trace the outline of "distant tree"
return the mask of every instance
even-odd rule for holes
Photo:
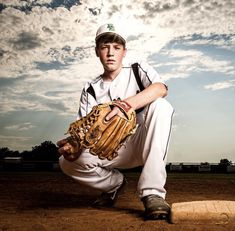
[[[10,157],[19,157],[20,155],[19,151],[10,151],[10,154],[9,152],[7,156]]]
[[[24,160],[29,160],[27,161],[36,160],[53,161],[58,160],[58,149],[56,145],[53,142],[49,141],[44,141],[44,142],[37,146],[32,147],[32,150],[30,151],[24,151],[20,153],[19,151],[13,151],[8,148],[9,147],[4,147],[0,148],[0,160],[2,160],[6,157],[15,157],[22,156]]]
[[[24,160],[33,160],[33,158],[32,151],[23,151],[22,153],[21,151],[21,155],[23,159]]]
[[[50,141],[44,141],[41,145],[33,147],[32,150],[32,158],[35,160],[40,160],[49,161],[58,160],[58,152],[57,154],[58,149],[55,144],[54,144]]]
[[[227,159],[221,159],[219,165],[225,166],[229,166],[232,165],[232,161],[230,161]]]
[[[6,152],[7,153],[10,151],[9,148],[5,147],[1,148],[0,149],[0,159],[2,159],[6,156]]]
[[[0,159],[3,159],[8,156],[18,156],[19,154],[18,150],[17,152],[11,150],[7,147],[2,147],[4,148],[0,148]]]
[[[227,159],[221,159],[218,165],[218,171],[221,172],[227,172],[227,166],[229,166],[233,163]]]

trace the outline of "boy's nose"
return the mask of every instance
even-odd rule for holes
[[[113,48],[109,48],[108,52],[108,56],[113,56],[114,54]]]

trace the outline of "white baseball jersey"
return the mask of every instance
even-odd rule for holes
[[[116,99],[120,99],[122,100],[129,97],[137,94],[140,90],[132,69],[131,64],[123,67],[121,71],[116,78],[112,81],[103,81],[102,77],[101,75],[86,84],[82,92],[80,101],[80,105],[77,118],[78,119],[85,116],[91,111],[92,107],[98,104],[102,103],[106,103],[112,101]],[[160,82],[164,84],[164,82],[154,68],[143,62],[138,63],[138,67],[140,79],[142,83],[145,88],[153,83]],[[94,90],[95,94],[95,98],[88,92],[88,88],[92,86]]]
[[[174,111],[171,105],[163,98],[160,97],[149,104],[142,112],[137,114],[137,123],[139,121],[136,131],[130,138],[126,144],[119,149],[118,156],[111,161],[105,159],[101,160],[96,156],[90,154],[88,149],[84,149],[78,159],[73,162],[66,161],[63,157],[60,157],[60,165],[62,170],[68,175],[79,182],[96,189],[106,192],[114,192],[120,186],[123,181],[123,174],[117,169],[124,169],[133,168],[139,166],[144,166],[139,179],[137,189],[141,198],[150,195],[155,194],[165,199],[166,191],[164,187],[166,180],[166,168],[165,170],[166,157],[170,136],[172,115]],[[93,106],[99,103],[105,103],[117,99],[124,99],[134,95],[140,91],[140,89],[130,64],[130,66],[124,66],[118,76],[112,82],[104,82],[101,76],[92,81],[87,83],[84,88],[81,97],[81,101],[78,115],[78,119],[90,112]],[[156,71],[151,67],[145,63],[139,63],[139,75],[144,88],[153,83],[159,82],[164,83]],[[93,97],[92,91],[88,89],[93,89],[96,97]]]

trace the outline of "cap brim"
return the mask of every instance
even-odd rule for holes
[[[95,41],[96,41],[103,36],[106,35],[110,34],[111,35],[115,35],[122,39],[125,44],[126,42],[126,41],[120,34],[113,32],[105,32],[103,33],[102,33],[97,36],[96,35]]]

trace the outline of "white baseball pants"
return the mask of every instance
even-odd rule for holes
[[[156,194],[165,199],[166,191],[164,187],[166,180],[166,171],[165,169],[167,152],[171,129],[172,117],[174,111],[171,105],[163,98],[159,98],[153,102],[142,112],[138,116],[138,121],[139,125],[135,133],[128,140],[126,144],[119,149],[118,156],[111,161],[105,160],[101,160],[96,156],[90,154],[88,150],[84,150],[77,160],[73,162],[66,161],[62,155],[60,158],[60,166],[63,172],[77,181],[81,183],[104,192],[113,192],[120,186],[123,180],[123,174],[116,169],[126,169],[139,166],[143,166],[138,185],[139,196],[142,197],[152,194]]]

